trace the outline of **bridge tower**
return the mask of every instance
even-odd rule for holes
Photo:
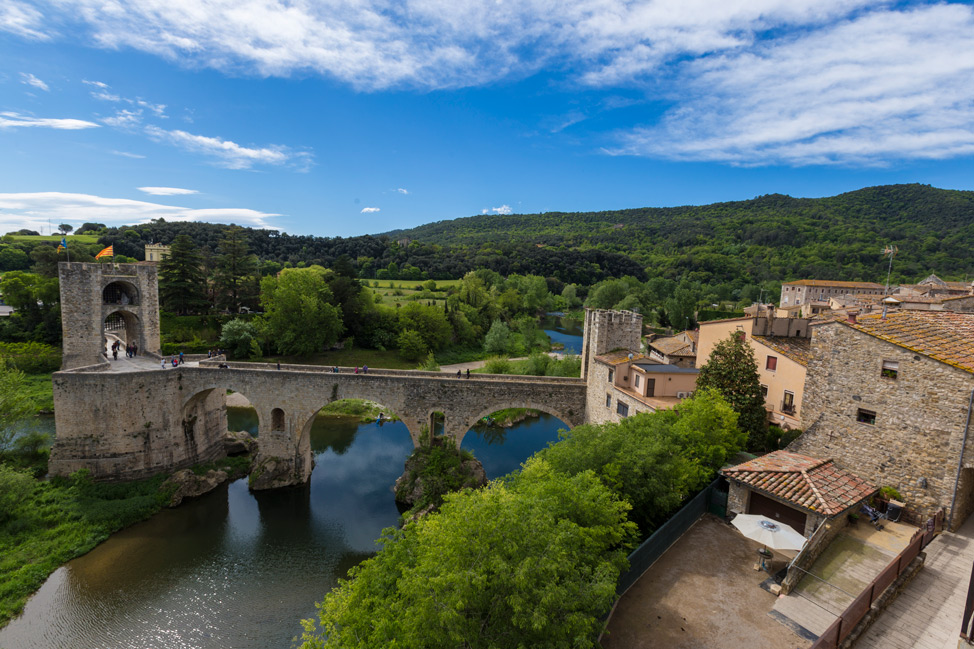
[[[128,264],[70,263],[62,262],[58,264],[63,340],[62,370],[94,365],[103,361],[108,333],[114,334],[125,344],[135,342],[141,352],[158,354],[160,350],[160,325],[158,295],[158,270],[156,265],[133,263]]]
[[[618,311],[598,309],[585,309],[583,337],[581,379],[587,379],[590,366],[595,356],[619,349],[625,349],[636,353],[642,349],[642,315],[629,311]]]

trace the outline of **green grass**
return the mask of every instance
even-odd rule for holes
[[[38,236],[30,235],[10,235],[13,240],[26,241],[56,241],[60,242],[62,236],[60,235],[42,235]],[[68,245],[73,242],[89,244],[98,242],[100,235],[86,235],[67,235],[66,238]]]
[[[315,354],[295,357],[279,356],[273,356],[265,357],[264,361],[270,363],[301,364],[350,367],[367,365],[371,368],[398,369],[415,369],[416,362],[403,360],[395,350],[382,351],[378,350],[356,348],[352,347],[340,350],[323,352]]]
[[[38,412],[48,413],[53,411],[54,407],[53,402],[53,394],[52,373],[46,373],[44,374],[29,374],[25,375],[25,381],[28,387],[28,395],[37,404]]]
[[[357,399],[343,399],[329,404],[322,408],[320,412],[325,415],[337,415],[355,417],[362,423],[367,423],[374,422],[382,412],[388,420],[398,420],[398,417],[391,413],[382,405],[372,401]]]
[[[404,290],[409,289],[415,290],[418,288],[421,290],[423,284],[430,280],[364,280],[368,281],[369,287],[374,289],[374,282],[378,281],[379,284],[378,289],[393,289],[401,286]],[[460,284],[462,280],[456,279],[454,280],[434,280],[438,291],[450,286],[456,286]]]

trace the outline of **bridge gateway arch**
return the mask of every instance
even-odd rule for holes
[[[279,477],[275,484],[301,484],[309,479],[312,467],[310,429],[317,411],[334,400],[353,398],[377,401],[401,418],[417,446],[421,428],[431,422],[434,411],[444,414],[444,433],[460,443],[471,426],[487,413],[514,407],[534,408],[556,416],[570,427],[585,422],[589,388],[600,394],[602,386],[589,386],[585,379],[478,374],[467,378],[436,372],[370,369],[368,374],[354,374],[348,367],[335,374],[330,367],[298,365],[275,366],[263,363],[225,363],[192,356],[178,368],[161,369],[157,272],[154,264],[59,263],[64,341],[63,366],[53,377],[56,432],[49,465],[51,474],[64,475],[87,468],[96,480],[135,480],[223,457],[223,435],[227,431],[226,396],[228,389],[248,396],[259,419],[257,471],[273,466]],[[111,360],[105,355],[106,328],[117,328],[107,334],[139,345],[139,357]],[[586,326],[583,363],[610,343],[604,326]]]

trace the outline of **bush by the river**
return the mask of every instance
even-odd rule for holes
[[[61,351],[59,347],[39,342],[0,342],[0,363],[5,359],[13,367],[27,374],[40,374],[49,373],[59,370],[61,363]]]
[[[601,617],[613,604],[618,576],[626,567],[626,554],[637,539],[637,530],[647,534],[711,479],[727,458],[741,448],[745,436],[736,426],[737,415],[717,393],[701,391],[674,410],[639,414],[617,424],[579,426],[527,461],[521,470],[477,490],[466,490],[446,495],[441,509],[399,530],[385,529],[379,554],[349,571],[350,578],[326,595],[316,620],[304,620],[303,649],[397,646],[420,648],[449,647],[596,647]]]

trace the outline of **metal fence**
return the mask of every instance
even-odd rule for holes
[[[941,509],[916,532],[908,545],[849,605],[846,609],[816,641],[810,649],[835,649],[840,646],[868,612],[876,599],[902,574],[923,548],[927,546],[942,528],[945,512]]]
[[[718,478],[705,488],[672,516],[645,541],[629,555],[630,569],[619,577],[616,593],[620,596],[633,585],[652,564],[712,505],[719,508],[721,500],[726,504],[726,494],[717,488],[722,479]]]

